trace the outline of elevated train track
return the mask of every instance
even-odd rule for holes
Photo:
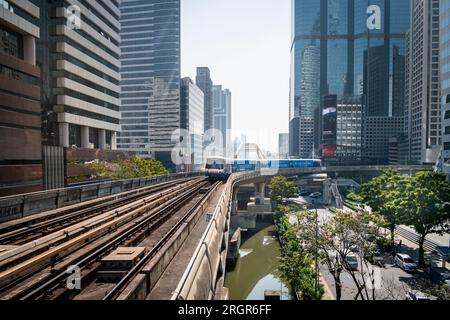
[[[25,228],[21,227],[2,235],[2,239],[9,244],[14,243],[17,235],[17,246],[0,254],[0,299],[72,299],[82,295],[82,291],[67,290],[65,282],[70,275],[66,271],[80,268],[83,286],[96,282],[101,259],[119,247],[134,247],[141,244],[146,244],[146,254],[138,266],[146,265],[164,245],[207,200],[212,193],[216,190],[220,183],[212,185],[203,178],[190,178],[149,187],[138,194],[134,193],[128,197],[107,201],[101,205],[64,214],[47,221],[42,221]],[[140,271],[133,267],[118,284],[107,284],[107,299],[115,298],[127,287],[127,283]],[[102,299],[106,292],[100,292],[98,298]],[[24,244],[23,239],[33,239]],[[152,241],[145,240],[152,237]],[[104,290],[105,286],[98,289]]]

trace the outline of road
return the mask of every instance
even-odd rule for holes
[[[404,300],[407,291],[411,288],[419,290],[422,289],[427,279],[426,275],[422,270],[414,273],[408,273],[394,265],[394,260],[392,255],[386,254],[385,259],[386,263],[384,268],[374,267],[369,264],[369,268],[374,268],[376,276],[375,293],[376,300]],[[342,300],[354,300],[358,291],[355,283],[349,272],[345,271],[341,274],[342,290]],[[409,254],[413,259],[417,260],[417,245],[397,236],[397,242],[401,239],[403,244],[401,252]],[[335,298],[335,283],[333,278],[325,266],[321,266],[321,270],[322,278],[329,290]],[[333,214],[327,207],[319,206],[317,208],[319,222],[323,222],[330,218]],[[436,257],[429,255],[428,258],[434,265],[437,265]],[[301,201],[310,202],[310,198],[302,198]],[[358,271],[357,276],[361,277],[361,273]],[[360,295],[357,300],[362,300]]]

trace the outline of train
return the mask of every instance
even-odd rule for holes
[[[322,162],[318,159],[266,159],[262,160],[240,159],[229,159],[222,157],[209,157],[206,162],[205,169],[205,175],[211,180],[225,180],[233,173],[247,172],[251,171],[266,170],[290,169],[303,168],[317,168],[322,166]]]

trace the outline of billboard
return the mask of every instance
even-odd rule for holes
[[[333,96],[325,96],[324,101],[322,112],[322,136],[324,144],[335,145],[337,137],[337,98],[334,94]]]
[[[326,158],[326,157],[330,158],[331,157],[335,157],[336,155],[336,146],[322,146],[322,157]]]

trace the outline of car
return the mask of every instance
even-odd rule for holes
[[[355,271],[357,271],[359,265],[358,258],[356,255],[350,254],[351,255],[347,255],[344,260],[344,263],[348,270]]]
[[[417,264],[409,255],[405,254],[398,253],[395,257],[395,264],[403,270],[409,272],[417,271]]]
[[[303,190],[299,192],[299,196],[305,197],[306,196],[310,195],[311,192],[308,190]]]
[[[315,199],[317,199],[321,197],[323,195],[319,192],[315,192],[315,193],[310,194],[309,197]]]
[[[412,290],[408,290],[408,291],[406,294],[406,300],[432,300],[432,297],[420,291]]]

